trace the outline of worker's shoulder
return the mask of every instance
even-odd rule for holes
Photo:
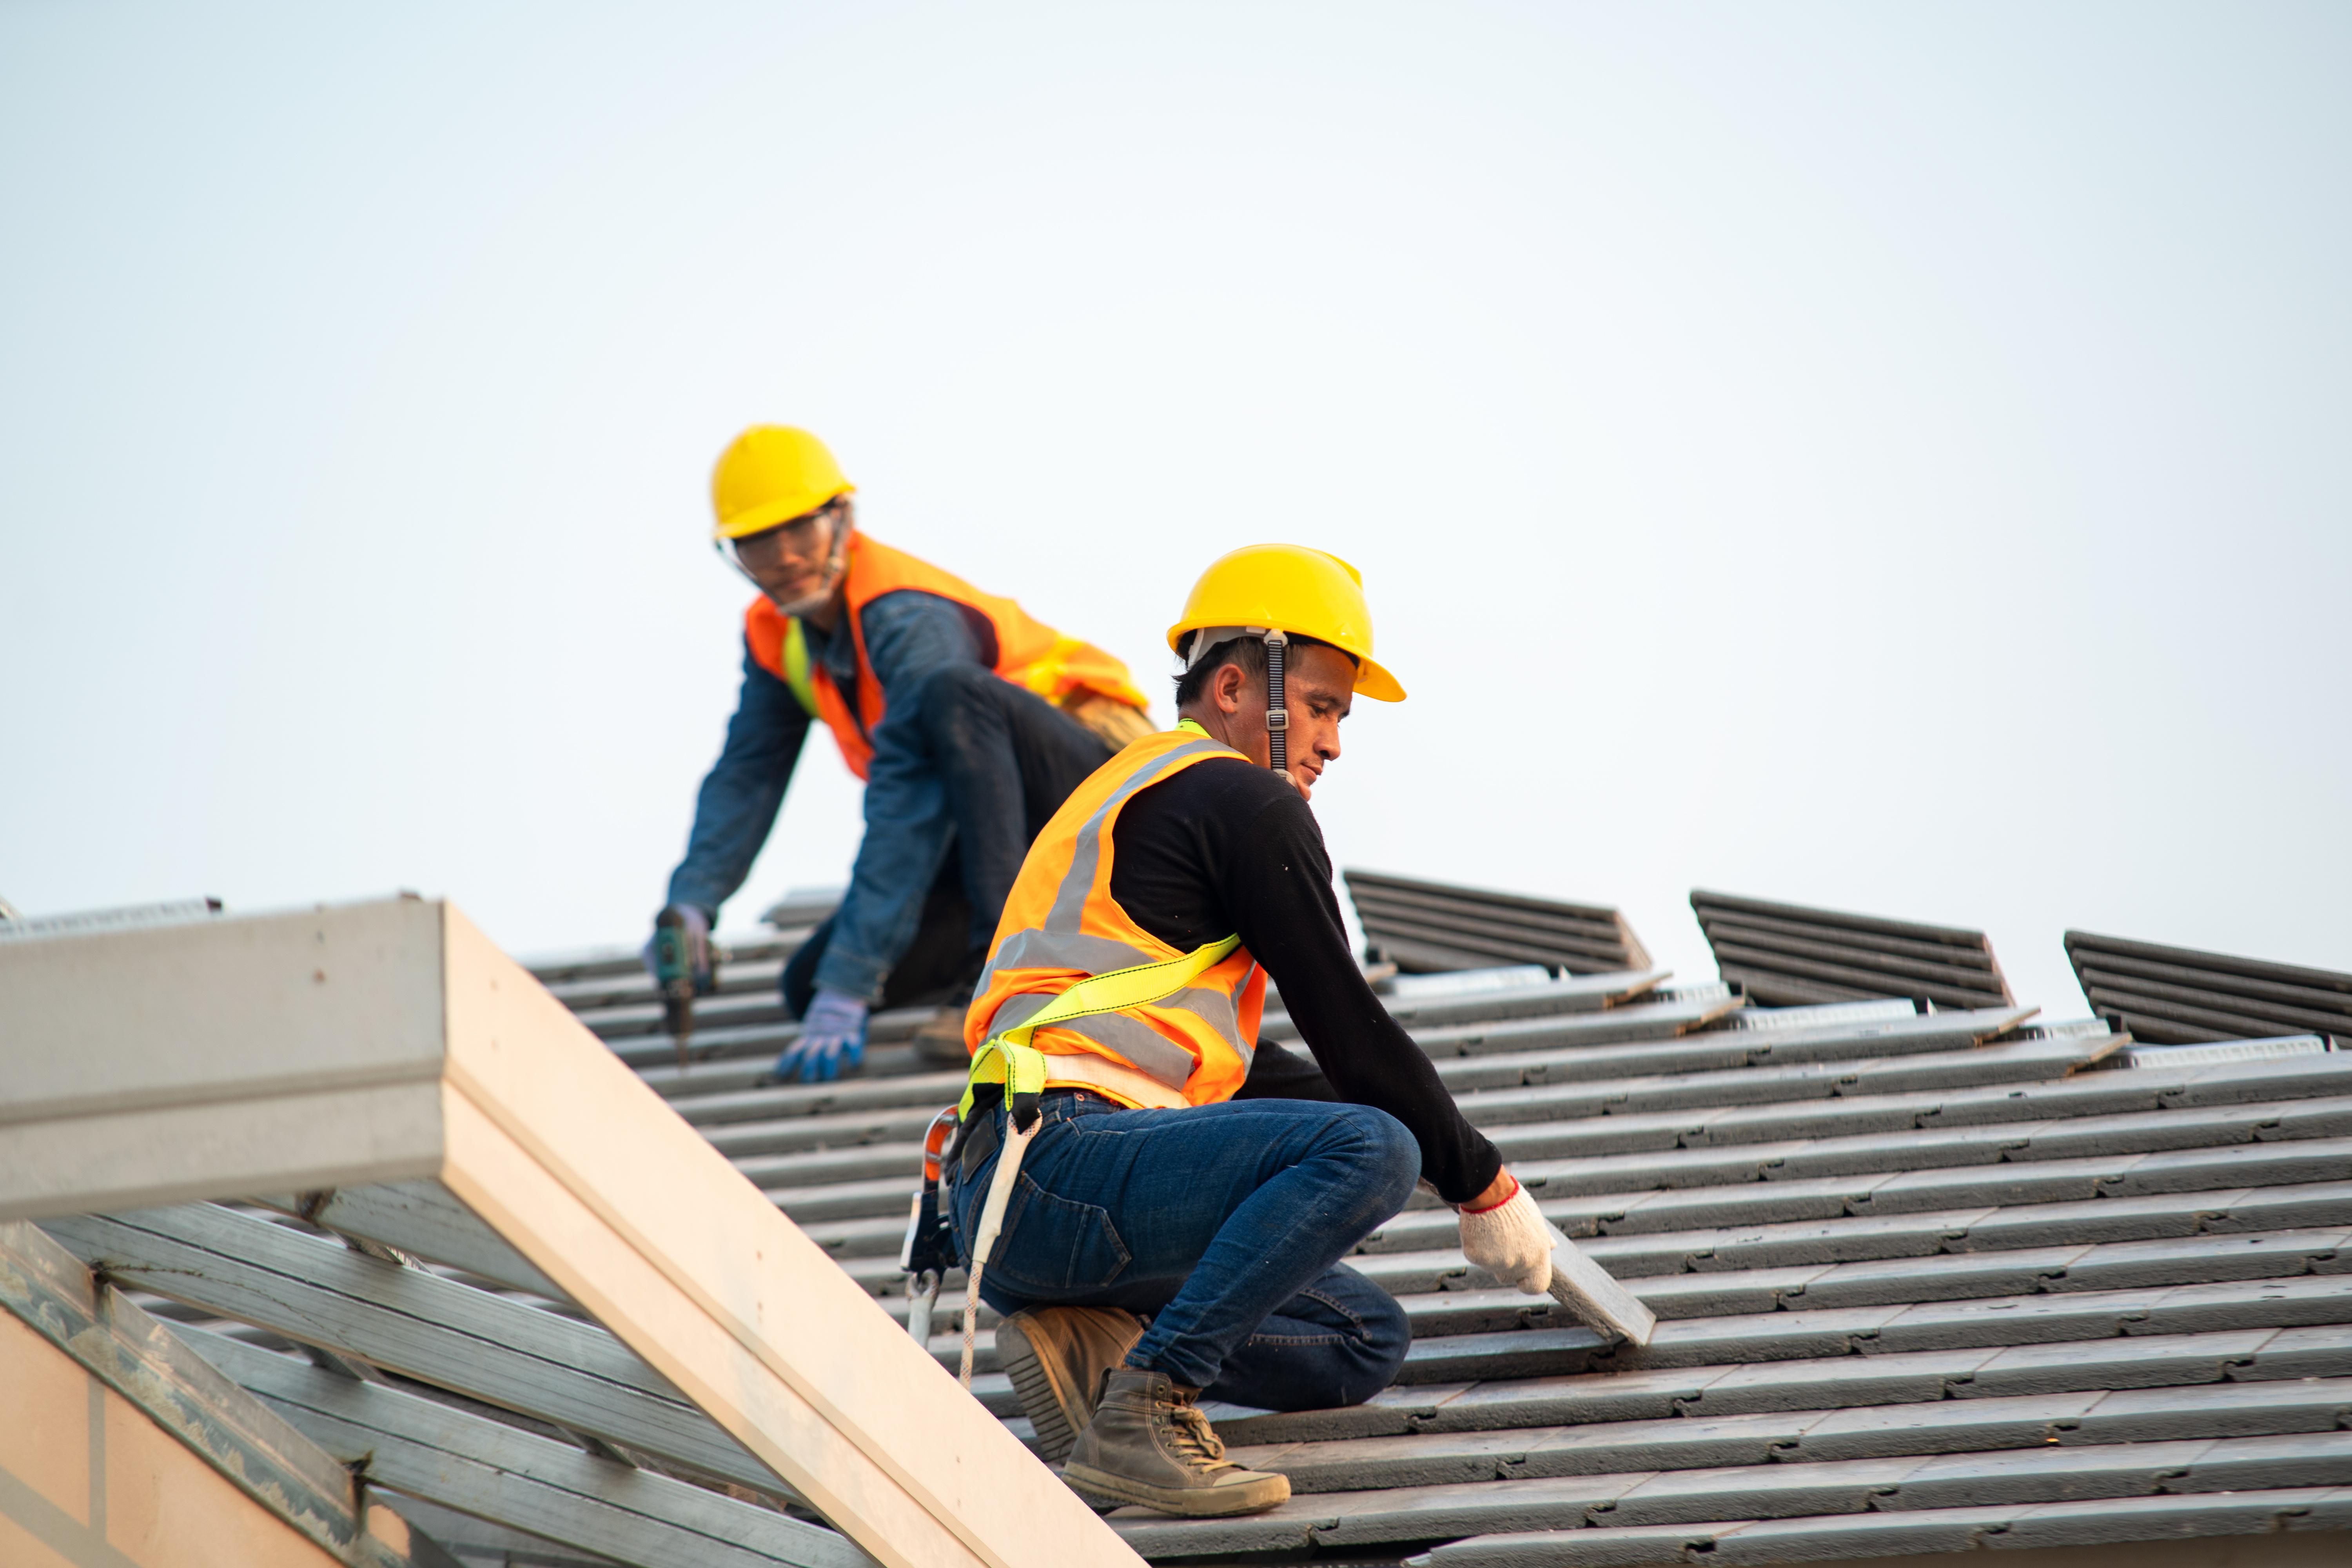
[[[1294,815],[1310,824],[1314,821],[1306,803],[1285,777],[1238,754],[1208,756],[1139,793],[1138,802],[1156,795],[1160,809],[1172,809],[1187,816],[1217,817],[1239,826],[1255,821],[1270,811],[1286,819]]]

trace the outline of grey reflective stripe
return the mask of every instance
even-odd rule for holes
[[[1103,826],[1124,801],[1178,763],[1209,754],[1238,754],[1220,742],[1202,738],[1169,751],[1129,774],[1085,822],[1076,836],[1072,858],[1043,927],[1017,931],[1002,944],[975,985],[974,1001],[986,994],[999,972],[1026,968],[1069,968],[1091,976],[1161,961],[1131,944],[1080,931],[1081,917],[1098,869]],[[1140,1020],[1123,1013],[1092,1015],[1050,1026],[1086,1037],[1108,1047],[1156,1080],[1181,1092],[1197,1066],[1190,1052]],[[1254,966],[1231,994],[1195,985],[1173,992],[1152,1005],[1192,1013],[1239,1054],[1245,1067],[1254,1058],[1254,1043],[1241,1039],[1237,1006]],[[990,1034],[1017,1026],[1054,999],[1046,994],[1024,993],[1006,998],[987,1026]]]
[[[1171,765],[1189,758],[1220,752],[1232,752],[1232,749],[1212,740],[1201,739],[1171,750],[1141,767],[1127,778],[1082,826],[1076,837],[1073,858],[1043,928],[1048,931],[1078,932],[1083,907],[1091,890],[1098,863],[1101,830],[1110,816],[1134,793],[1152,782]]]
[[[1181,1092],[1197,1065],[1189,1052],[1139,1019],[1118,1013],[1087,1016],[1065,1021],[1050,1026],[1081,1035],[1110,1048],[1156,1081]],[[1016,1026],[1056,999],[1052,994],[1031,993],[1009,996],[992,1016],[987,1032],[992,1033]]]
[[[1097,974],[1158,962],[1151,954],[1117,940],[1082,933],[1032,930],[1017,932],[1003,944],[989,965],[990,974],[1000,969],[1039,968],[1069,968]]]

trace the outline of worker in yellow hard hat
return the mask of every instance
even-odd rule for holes
[[[1462,1247],[1474,1267],[1529,1294],[1549,1286],[1551,1243],[1541,1215],[1364,979],[1352,956],[1309,797],[1341,752],[1340,728],[1358,696],[1399,702],[1405,690],[1377,658],[1360,574],[1334,555],[1296,545],[1259,545],[1226,554],[1202,575],[1168,638],[1183,667],[1176,689],[1179,727],[1132,742],[1075,790],[1030,847],[965,1021],[972,1081],[947,1169],[953,1239],[977,1298],[1004,1314],[995,1344],[1048,1460],[1089,1498],[1191,1516],[1255,1512],[1288,1496],[1286,1478],[1234,1466],[1194,1403],[1202,1394],[1263,1408],[1303,1409],[1357,1404],[1389,1385],[1410,1344],[1406,1314],[1380,1287],[1339,1262],[1425,1182],[1459,1211]],[[1257,1038],[1270,977],[1313,1060]]]
[[[776,1079],[827,1079],[859,1065],[872,1008],[956,1003],[919,1034],[961,1061],[961,1012],[1029,840],[1071,790],[1128,739],[1151,729],[1121,662],[1029,616],[1018,605],[857,531],[852,487],[824,445],[804,429],[761,425],[742,432],[720,457],[712,481],[716,546],[761,592],[745,613],[742,691],[719,758],[703,782],[686,857],[673,874],[657,927],[683,927],[700,985],[709,985],[708,933],[720,906],[740,885],[772,829],[812,724],[829,730],[847,766],[866,782],[864,835],[843,901],[783,968],[783,1005],[803,1026],[774,1068]]]

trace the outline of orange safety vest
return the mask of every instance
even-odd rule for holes
[[[1137,791],[1202,762],[1242,754],[1196,731],[1157,732],[1132,742],[1076,788],[1034,841],[1013,888],[965,1024],[967,1048],[975,1052],[993,1033],[1016,1026],[1080,982],[1107,973],[1186,956],[1139,926],[1111,895],[1114,826],[1120,810]],[[1246,949],[1238,946],[1187,985],[1145,1006],[1076,1018],[1037,1030],[1030,1044],[1047,1057],[1046,1087],[1086,1088],[1134,1108],[1173,1108],[1230,1100],[1247,1077],[1261,1019],[1266,978]]]
[[[994,629],[994,674],[1057,704],[1079,692],[1093,692],[1141,710],[1148,700],[1130,684],[1125,664],[1095,646],[1066,637],[1028,616],[1013,599],[989,595],[918,558],[853,533],[844,581],[846,610],[856,654],[856,704],[853,710],[822,663],[810,658],[800,619],[786,616],[763,595],[745,612],[745,636],[754,660],[790,685],[805,710],[829,727],[847,765],[862,780],[867,776],[873,752],[871,735],[886,713],[884,693],[870,667],[862,627],[862,610],[871,600],[895,591],[918,589],[978,611]]]

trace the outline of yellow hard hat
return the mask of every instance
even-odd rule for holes
[[[1407,694],[1393,676],[1373,659],[1373,628],[1359,571],[1349,563],[1323,551],[1297,545],[1264,543],[1235,550],[1212,563],[1194,584],[1179,622],[1168,630],[1169,647],[1179,652],[1185,633],[1199,630],[1265,628],[1328,642],[1351,656],[1359,666],[1354,691],[1382,701],[1402,701]]]
[[[755,425],[740,435],[720,456],[712,479],[715,541],[741,538],[809,513],[855,489],[843,475],[832,454],[817,437],[797,427]]]

